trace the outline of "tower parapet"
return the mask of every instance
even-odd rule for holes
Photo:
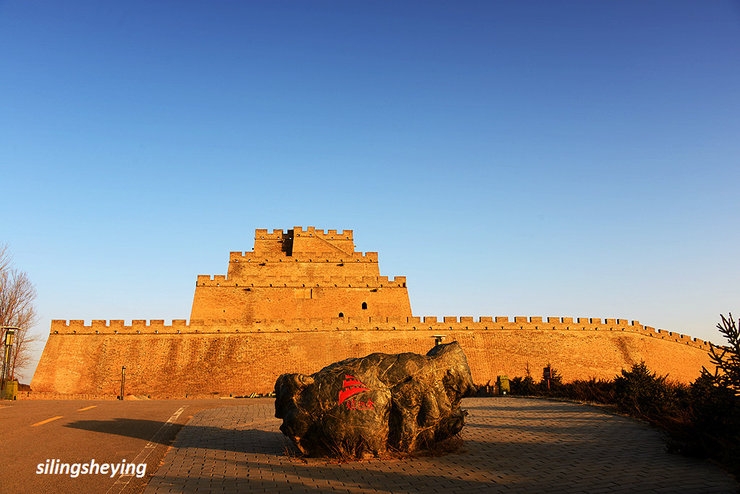
[[[403,317],[412,316],[405,277],[390,278],[380,275],[377,252],[356,252],[352,230],[321,230],[311,226],[304,228],[297,226],[287,231],[259,229],[255,230],[255,243],[252,251],[230,253],[227,275],[198,275],[190,319],[214,320],[218,319],[237,320],[246,324],[260,320],[370,316]]]

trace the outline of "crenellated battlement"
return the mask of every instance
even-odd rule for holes
[[[340,239],[349,240],[353,240],[353,230],[339,230],[332,229],[325,231],[322,229],[317,229],[313,226],[309,226],[304,230],[301,226],[296,226],[293,230],[295,237],[299,237],[304,236],[322,238],[326,240],[336,240]]]
[[[258,255],[251,251],[242,252],[240,251],[230,252],[230,263],[253,263],[257,264],[264,263],[330,263],[337,264],[357,262],[378,263],[378,252],[357,252],[349,253],[339,256],[333,253],[332,256],[327,256],[325,252],[303,252],[300,257],[283,255],[268,257]]]
[[[300,226],[296,226],[291,230],[285,231],[282,229],[273,229],[271,232],[266,229],[255,229],[255,238],[260,240],[279,239],[288,234],[292,231],[294,236],[305,236],[323,238],[329,240],[336,240],[340,239],[349,240],[353,240],[353,230],[342,230],[330,229],[326,231],[322,229],[317,229],[313,226],[308,226],[304,229]]]
[[[349,276],[337,277],[329,276],[315,277],[309,282],[305,277],[293,276],[265,276],[254,278],[247,282],[233,280],[224,275],[197,275],[196,286],[201,287],[231,287],[235,288],[242,287],[281,288],[323,287],[328,288],[406,288],[406,276],[398,276],[391,278],[387,276]]]
[[[576,318],[570,317],[482,316],[477,319],[471,316],[445,316],[440,319],[436,316],[384,317],[355,317],[301,318],[286,320],[257,321],[246,325],[242,321],[224,319],[207,321],[199,320],[172,320],[171,324],[165,324],[164,320],[133,320],[128,326],[121,320],[92,320],[88,326],[81,320],[53,320],[51,324],[51,334],[69,335],[74,334],[200,334],[323,331],[431,331],[439,334],[448,331],[554,331],[576,332],[583,331],[636,333],[643,336],[687,345],[709,351],[710,343],[678,333],[643,325],[637,321],[629,321],[625,319]]]
[[[268,232],[268,229],[255,229],[255,239],[282,239],[284,233],[282,229],[273,229],[272,232]]]

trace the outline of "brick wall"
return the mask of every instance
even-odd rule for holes
[[[332,362],[377,352],[392,353],[407,352],[426,353],[434,343],[433,335],[445,335],[445,341],[458,341],[467,355],[476,384],[495,381],[497,375],[524,376],[528,367],[537,380],[544,366],[551,363],[566,380],[612,377],[642,360],[652,370],[684,383],[694,380],[704,366],[710,367],[707,342],[620,319],[537,317],[443,317],[412,317],[405,277],[380,276],[377,252],[356,253],[351,230],[342,231],[295,227],[291,230],[256,230],[253,251],[230,253],[227,275],[198,275],[190,321],[135,320],[128,326],[122,321],[52,321],[51,332],[31,385],[34,393],[111,397],[120,393],[121,366],[127,368],[127,393],[161,398],[218,395],[244,395],[271,392],[276,378],[283,372],[313,373]]]
[[[33,392],[114,396],[119,393],[122,365],[127,369],[126,393],[161,398],[192,396],[235,396],[270,392],[277,377],[284,372],[313,373],[332,362],[375,352],[394,353],[407,352],[426,353],[434,344],[434,335],[443,334],[446,342],[458,341],[466,352],[476,384],[494,382],[497,375],[523,376],[528,365],[536,380],[545,365],[552,364],[566,380],[613,377],[623,369],[644,360],[650,369],[678,381],[689,383],[698,376],[702,366],[710,366],[705,342],[665,331],[656,331],[635,323],[609,326],[605,321],[589,319],[580,324],[567,317],[549,325],[540,318],[482,318],[478,322],[468,318],[424,318],[409,318],[403,326],[398,322],[326,320],[320,328],[317,324],[276,324],[262,327],[227,324],[201,325],[138,321],[136,327],[98,321],[86,326],[80,322],[55,321],[38,368],[31,384]]]
[[[243,324],[281,319],[375,316],[405,317],[412,315],[405,277],[390,278],[380,275],[377,252],[356,253],[351,229],[342,232],[296,227],[288,232],[256,230],[254,251],[230,253],[227,275],[200,275],[197,279],[190,319],[208,321],[223,319],[238,321]]]

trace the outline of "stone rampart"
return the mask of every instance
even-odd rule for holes
[[[564,317],[535,317],[517,316],[513,318],[505,316],[482,316],[476,320],[473,316],[445,316],[440,320],[438,316],[406,317],[400,318],[372,316],[316,319],[277,320],[249,325],[230,320],[202,321],[173,320],[169,325],[163,320],[134,320],[127,326],[123,320],[93,320],[87,325],[84,320],[52,320],[50,334],[127,334],[220,333],[300,331],[365,330],[412,330],[448,331],[530,330],[591,331],[627,332],[640,334],[649,337],[688,345],[709,352],[710,343],[687,335],[643,325],[638,322],[624,319],[580,318]]]
[[[425,354],[436,340],[458,341],[466,353],[476,384],[492,383],[498,375],[523,376],[529,369],[536,380],[544,366],[552,364],[566,380],[615,377],[620,371],[644,360],[652,371],[682,382],[692,382],[709,363],[709,344],[687,336],[620,319],[553,317],[416,317],[412,314],[405,276],[380,276],[377,252],[355,252],[352,230],[325,230],[297,226],[289,231],[256,229],[253,251],[230,252],[227,274],[197,276],[190,320],[134,320],[128,325],[123,320],[52,321],[49,337],[31,385],[35,393],[111,397],[120,392],[121,367],[127,367],[127,394],[160,397],[243,395],[271,392],[277,376],[286,372],[310,374],[333,362],[376,352],[392,353],[411,352]]]
[[[168,325],[163,320],[105,321],[52,321],[50,336],[32,384],[33,392],[71,394],[107,397],[119,394],[121,366],[126,366],[126,394],[163,398],[179,398],[187,396],[239,396],[270,392],[277,376],[286,372],[312,373],[335,361],[376,352],[393,353],[407,352],[426,353],[437,336],[443,336],[445,342],[458,341],[465,351],[476,383],[494,382],[498,375],[523,376],[528,368],[537,380],[544,366],[552,364],[566,380],[596,378],[610,379],[636,362],[645,361],[649,368],[674,380],[687,383],[697,378],[703,365],[709,368],[709,343],[687,336],[620,319],[541,317],[426,317],[399,318],[379,317],[295,320],[243,325],[230,321],[196,321],[174,320]]]

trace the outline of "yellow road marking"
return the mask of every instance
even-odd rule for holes
[[[91,409],[96,408],[96,405],[92,405],[92,406],[85,407],[77,410],[79,412],[86,411]]]
[[[61,418],[63,417],[61,416],[57,416],[44,420],[41,421],[31,425],[33,427],[43,425],[45,424]]]

